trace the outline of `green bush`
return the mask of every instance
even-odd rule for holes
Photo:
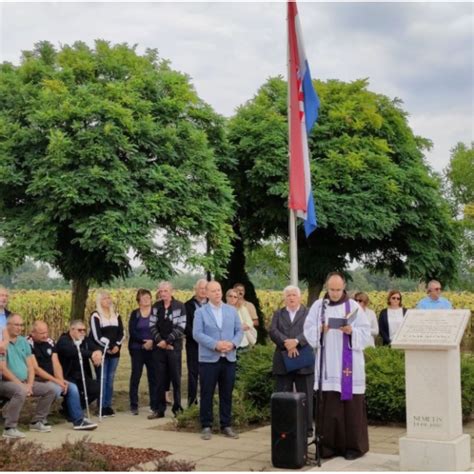
[[[369,420],[373,422],[406,422],[404,352],[382,346],[366,349],[365,353],[366,365],[366,397]],[[241,355],[238,361],[237,379],[233,397],[233,423],[236,428],[243,429],[256,424],[270,423],[270,399],[274,389],[274,380],[271,373],[272,359],[274,348],[273,344],[255,346],[252,350]],[[463,353],[461,359],[462,411],[464,420],[469,418],[474,411],[474,355]],[[193,406],[178,417],[178,428],[189,430],[199,430],[199,407]],[[214,414],[215,428],[218,429],[218,396],[214,401]]]
[[[466,421],[474,412],[474,355],[469,353],[461,353],[461,376],[462,398],[462,407],[463,417]]]
[[[386,346],[371,348],[365,349],[366,371],[366,400],[369,420],[375,421],[396,422],[402,422],[406,420],[405,399],[405,381],[404,352],[393,350]]]
[[[244,353],[239,357],[237,373],[236,389],[245,395],[244,399],[252,402],[257,409],[266,411],[269,415],[270,398],[274,390],[274,379],[272,375],[272,360],[275,347],[273,344],[262,345],[258,344],[248,351]]]
[[[404,352],[384,347],[366,348],[366,397],[369,421],[397,422],[406,422]],[[474,411],[474,358],[473,354],[462,353],[461,362],[462,413],[464,420],[468,419]]]

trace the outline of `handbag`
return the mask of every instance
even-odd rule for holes
[[[290,358],[286,350],[282,352],[284,364],[287,372],[292,372],[307,367],[314,366],[315,362],[315,356],[313,348],[309,345],[305,345],[298,349],[299,355],[296,357]]]

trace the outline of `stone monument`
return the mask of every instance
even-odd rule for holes
[[[399,439],[400,471],[455,471],[468,470],[471,464],[470,451],[470,436],[462,432],[462,422],[460,366],[460,343],[470,316],[470,310],[409,310],[392,343],[392,348],[405,349],[406,403],[407,435]]]

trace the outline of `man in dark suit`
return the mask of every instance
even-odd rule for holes
[[[283,353],[286,351],[289,357],[296,357],[299,353],[299,349],[308,344],[303,331],[304,324],[308,311],[306,307],[301,304],[301,293],[298,287],[289,285],[283,290],[285,303],[285,307],[278,310],[274,313],[272,320],[269,334],[271,339],[276,345],[273,361],[272,371],[276,379],[276,392],[293,392],[294,385],[297,392],[305,393],[307,398],[307,405],[308,437],[313,436],[313,396],[314,374],[314,364],[291,372],[287,372],[284,362]]]
[[[213,396],[217,383],[219,386],[219,401],[220,425],[223,435],[229,438],[238,438],[237,434],[231,428],[232,394],[235,380],[236,364],[236,349],[242,340],[243,332],[238,314],[235,308],[222,302],[222,292],[221,285],[215,281],[207,282],[207,295],[209,302],[205,304],[195,312],[193,331],[193,336],[199,345],[199,369],[201,398],[200,403],[200,419],[202,427],[201,439],[211,440],[213,419]]]
[[[194,289],[195,293],[192,298],[185,302],[186,314],[186,325],[185,329],[186,343],[186,360],[188,372],[188,407],[194,404],[197,404],[197,391],[199,371],[198,345],[192,336],[195,311],[207,302],[207,292],[206,288],[207,284],[207,280],[203,279],[199,279],[196,283]]]

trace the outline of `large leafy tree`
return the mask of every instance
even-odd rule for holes
[[[459,224],[463,233],[463,238],[461,247],[462,259],[462,263],[460,266],[460,275],[459,287],[466,289],[472,289],[474,282],[474,141],[469,146],[463,143],[458,143],[451,151],[450,163],[445,171],[446,178],[448,179],[448,194],[452,201],[455,212],[459,220]]]
[[[172,271],[172,264],[178,261],[215,271],[222,267],[229,253],[232,230],[228,223],[232,214],[233,196],[227,177],[217,169],[215,154],[223,150],[223,120],[198,97],[187,76],[174,70],[152,49],[141,55],[126,44],[112,45],[104,41],[96,41],[93,49],[80,41],[57,50],[48,42],[37,43],[32,51],[24,52],[19,67],[5,62],[0,68],[0,233],[3,243],[0,249],[0,264],[8,269],[17,266],[28,256],[49,263],[74,284],[72,317],[82,317],[89,285],[109,282],[115,277],[125,277],[128,272],[130,255],[140,259],[154,277],[167,277]],[[201,252],[196,244],[204,235],[208,235],[210,252]]]
[[[326,273],[333,270],[345,271],[352,260],[357,259],[368,267],[378,270],[388,269],[392,275],[422,278],[438,277],[445,281],[454,275],[458,256],[456,228],[453,224],[449,207],[442,198],[439,179],[425,163],[423,153],[431,145],[428,140],[415,136],[409,126],[400,101],[369,91],[366,79],[349,83],[331,80],[315,83],[321,102],[318,121],[310,136],[312,182],[319,227],[306,241],[301,226],[298,233],[300,277],[308,282],[310,302],[320,293]],[[287,84],[281,77],[269,79],[260,89],[254,98],[239,108],[229,125],[229,137],[231,152],[236,164],[231,176],[238,201],[237,221],[245,241],[251,246],[271,236],[288,236],[287,198],[288,194],[287,103]]]

